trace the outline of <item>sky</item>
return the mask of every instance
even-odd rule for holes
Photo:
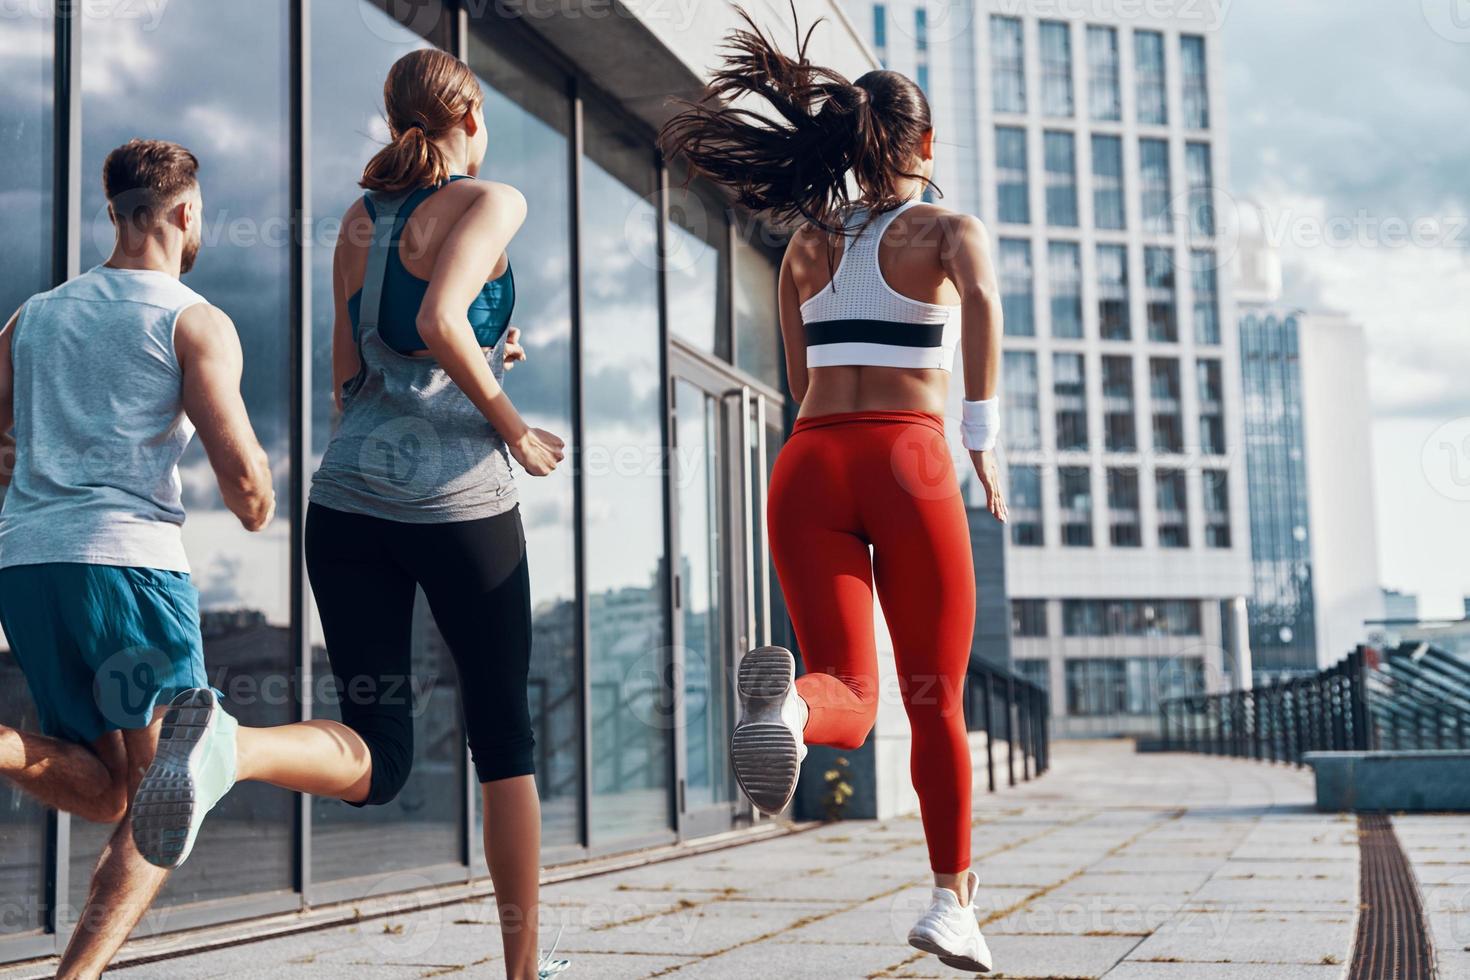
[[[1236,0],[1227,4],[1223,23],[1231,195],[1263,206],[1269,231],[1281,246],[1285,300],[1308,308],[1341,310],[1363,325],[1369,342],[1369,398],[1374,416],[1371,455],[1382,582],[1421,595],[1421,615],[1459,616],[1470,589],[1470,323],[1470,4],[1462,0]]]

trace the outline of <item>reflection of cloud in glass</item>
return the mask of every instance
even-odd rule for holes
[[[49,285],[52,70],[51,65],[52,38],[50,17],[8,18],[0,35],[0,139],[0,172],[6,176],[0,189],[0,212],[6,216],[7,247],[0,251],[0,320],[6,319],[31,295]]]

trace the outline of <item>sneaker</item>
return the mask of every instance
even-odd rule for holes
[[[181,692],[170,704],[165,715],[155,758],[142,779],[132,804],[133,839],[141,855],[152,864],[165,869],[177,868],[188,858],[205,816],[234,785],[236,774],[236,720],[223,709],[213,691],[202,687]]]
[[[737,682],[740,705],[740,718],[732,734],[731,749],[732,768],[743,791],[757,809],[768,815],[776,815],[786,809],[795,793],[801,763],[808,753],[802,736],[807,709],[795,690],[795,662],[791,651],[781,647],[767,646],[748,652],[739,664]]]
[[[564,928],[564,924],[558,931],[557,935],[549,951],[540,955],[538,961],[538,980],[549,980],[560,975],[570,968],[570,961],[563,959],[554,958]]]
[[[936,955],[942,964],[956,969],[987,974],[992,968],[991,954],[980,930],[974,906],[974,895],[978,885],[978,878],[972,870],[968,874],[970,901],[967,905],[961,905],[956,894],[948,888],[934,888],[929,908],[910,931],[908,941],[913,948]]]

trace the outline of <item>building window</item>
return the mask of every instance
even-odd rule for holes
[[[1121,230],[1126,227],[1125,193],[1121,137],[1095,134],[1091,137],[1094,208],[1094,224],[1098,229]]]
[[[999,219],[1002,223],[1025,224],[1030,222],[1029,200],[1028,155],[1025,129],[1013,127],[996,127],[996,157],[998,204]]]
[[[1165,247],[1146,247],[1144,252],[1145,266],[1145,296],[1149,340],[1163,342],[1178,342],[1178,332],[1173,249]]]
[[[1033,465],[1010,465],[1009,470],[1009,490],[1008,510],[1012,544],[1020,546],[1041,546],[1044,542],[1042,511],[1041,468]]]
[[[1004,326],[1007,336],[1035,336],[1031,244],[1028,240],[1002,238],[1000,242],[1000,272]]]
[[[1011,599],[1012,636],[1024,638],[1045,638],[1048,634],[1047,609],[1047,599]]]
[[[1212,358],[1202,358],[1197,363],[1198,400],[1199,404],[1201,452],[1208,455],[1223,455],[1226,451],[1222,361]]]
[[[992,69],[993,107],[995,112],[1024,113],[1026,109],[1023,26],[1020,18],[992,14],[990,22]]]
[[[668,253],[683,260],[664,263],[669,331],[689,344],[716,357],[726,358],[731,348],[727,286],[730,235],[724,199],[711,185],[699,180],[688,181],[681,172],[677,177],[671,176],[667,199],[668,224],[666,230]]]
[[[1205,41],[1203,35],[1181,35],[1181,64],[1183,80],[1183,104],[1184,124],[1188,129],[1200,130],[1209,128],[1210,124]]]
[[[1091,118],[1100,121],[1116,121],[1121,119],[1120,72],[1117,33],[1116,28],[1100,26],[1087,26],[1089,97]]]
[[[1060,227],[1076,227],[1078,223],[1075,154],[1075,138],[1070,132],[1048,131],[1044,133],[1044,159],[1046,182],[1046,217],[1048,224]]]
[[[1005,404],[1005,442],[1007,450],[1035,450],[1040,448],[1039,399],[1039,387],[1036,354],[1028,351],[1005,351],[1003,357],[1003,393]]]
[[[1053,378],[1057,450],[1062,451],[1086,451],[1088,446],[1086,391],[1084,359],[1083,354],[1057,352],[1053,356]]]
[[[1062,466],[1058,468],[1058,486],[1062,545],[1069,547],[1089,547],[1093,546],[1090,471],[1087,467]]]
[[[1182,657],[1070,658],[1064,662],[1067,710],[1069,716],[1096,717],[1127,715],[1151,717],[1157,713],[1160,700],[1169,697],[1201,694],[1204,689],[1203,660],[1197,656]]]
[[[1210,548],[1228,548],[1232,547],[1228,479],[1228,470],[1206,468],[1202,473],[1206,544]]]
[[[1107,355],[1102,358],[1102,390],[1105,436],[1105,448],[1111,452],[1133,452],[1137,450],[1133,365],[1132,358],[1126,355]]]
[[[1201,636],[1201,609],[1198,600],[1126,599],[1065,599],[1062,604],[1064,635],[1077,637],[1144,636]]]
[[[1221,341],[1220,323],[1217,288],[1216,252],[1210,250],[1196,249],[1191,251],[1192,274],[1193,314],[1196,342],[1205,345],[1219,345]]]
[[[887,35],[887,14],[886,3],[875,3],[873,7],[873,43],[881,57],[886,53]]]
[[[1017,659],[1013,666],[1017,674],[1025,680],[1044,690],[1050,690],[1050,661],[1046,659],[1036,659]]]
[[[1165,65],[1165,51],[1163,34],[1157,31],[1139,30],[1134,32],[1136,93],[1138,123],[1164,126],[1168,122]]]
[[[1142,546],[1140,501],[1138,471],[1130,468],[1108,468],[1107,473],[1107,485],[1110,537],[1110,542],[1115,547],[1134,548]]]
[[[1178,360],[1171,358],[1150,358],[1150,386],[1153,416],[1153,447],[1157,452],[1178,454],[1183,452],[1183,422],[1180,389],[1180,369]]]
[[[927,96],[930,91],[930,76],[929,65],[925,62],[920,62],[916,67],[915,82],[919,87]],[[927,196],[930,192],[931,188],[925,187],[926,202],[930,200]]]
[[[1065,22],[1042,20],[1039,25],[1039,40],[1040,46],[1042,110],[1045,115],[1055,117],[1071,117],[1073,112],[1072,68],[1069,25]]]
[[[1141,139],[1139,144],[1140,158],[1139,184],[1140,188],[1140,216],[1145,230],[1160,233],[1170,233],[1174,229],[1170,209],[1172,191],[1171,185],[1168,142],[1160,139]]]
[[[1050,294],[1051,336],[1066,339],[1077,339],[1083,337],[1080,252],[1080,246],[1074,242],[1049,242],[1048,247],[1048,286]]]
[[[927,9],[921,6],[915,9],[915,44],[917,52],[928,52],[928,28]]]
[[[1216,231],[1213,192],[1212,161],[1210,144],[1201,142],[1188,142],[1186,146],[1186,175],[1188,190],[1187,202],[1189,231],[1192,237],[1203,238],[1213,237]]]
[[[1105,340],[1127,340],[1131,337],[1126,245],[1098,244],[1096,253],[1098,272],[1099,336]]]
[[[1159,468],[1155,473],[1157,500],[1159,546],[1163,548],[1187,548],[1189,543],[1187,493],[1185,471],[1177,469]]]

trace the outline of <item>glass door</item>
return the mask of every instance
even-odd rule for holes
[[[767,395],[744,384],[729,371],[676,349],[671,394],[673,537],[676,560],[671,579],[674,615],[673,687],[676,693],[674,718],[679,832],[685,839],[723,831],[752,813],[736,787],[729,765],[728,743],[736,712],[733,678],[738,659],[747,649],[770,641],[769,566],[765,542],[764,507]]]

